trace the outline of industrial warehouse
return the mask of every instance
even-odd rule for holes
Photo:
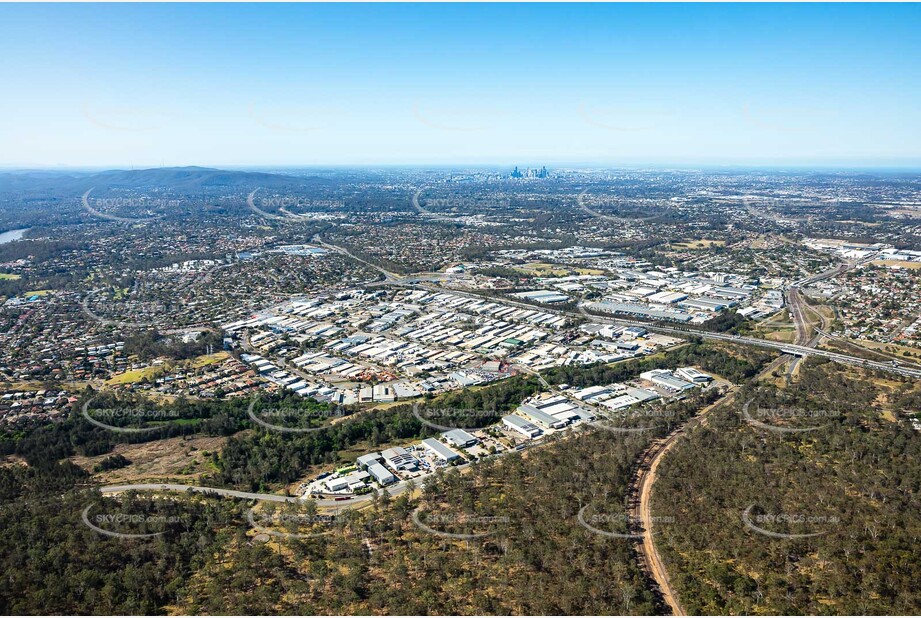
[[[686,392],[696,388],[706,388],[714,384],[714,377],[693,367],[685,367],[674,370],[654,370],[643,373],[630,382],[582,388],[560,387],[558,392],[542,392],[523,401],[512,413],[502,416],[499,422],[481,429],[451,429],[413,444],[391,447],[379,452],[367,453],[356,458],[355,465],[322,474],[299,487],[303,498],[328,494],[347,496],[366,493],[410,481],[421,481],[439,469],[466,464],[482,458],[520,450],[539,443],[546,436],[576,428],[618,414],[628,414],[627,410],[635,406],[683,397]]]

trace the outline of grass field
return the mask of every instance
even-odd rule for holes
[[[764,249],[771,248],[772,244],[769,238],[764,236],[759,236],[752,240],[750,244],[750,249]]]
[[[21,275],[9,273],[0,273],[0,280],[17,280],[21,279]]]
[[[170,481],[191,483],[203,474],[214,470],[209,456],[204,453],[220,452],[227,439],[223,437],[199,437],[187,438],[178,437],[138,444],[117,444],[111,453],[92,457],[75,456],[70,459],[74,463],[91,472],[96,465],[106,458],[114,454],[121,454],[133,463],[123,468],[95,474],[93,479],[103,483],[135,483],[151,481],[164,482]]]
[[[829,324],[835,319],[834,309],[827,305],[816,304],[818,305],[810,305],[809,309],[818,314],[819,316],[824,317]]]
[[[134,383],[138,382],[146,378],[150,379],[157,375],[163,371],[163,366],[149,367],[128,371],[114,376],[105,382],[109,385],[116,385]]]
[[[21,381],[17,382],[12,382],[2,390],[18,391],[35,390],[40,390],[47,389],[48,385],[44,382],[40,381]],[[76,381],[78,382],[59,382],[62,388],[72,393],[80,392],[88,386],[92,386],[99,389],[100,384],[97,382]]]
[[[127,371],[112,377],[105,383],[109,385],[116,385],[133,383],[138,382],[146,378],[150,379],[159,375],[168,369],[165,365],[160,365],[134,370]],[[198,368],[221,362],[231,356],[226,351],[221,351],[210,355],[203,355],[196,358],[191,362],[191,367]]]
[[[793,322],[787,309],[784,309],[777,312],[765,319],[757,323],[757,328],[793,328],[794,326]]]
[[[917,363],[921,363],[921,348],[914,347],[891,343],[886,343],[864,340],[851,340],[857,345],[864,348],[882,351],[895,356],[904,357]]]
[[[796,333],[794,325],[787,310],[782,310],[757,324],[755,330],[756,335],[772,341],[787,343],[791,343],[795,341]]]
[[[725,246],[726,242],[722,240],[699,239],[693,241],[678,243],[672,243],[670,247],[677,249],[689,249],[693,250],[700,249],[706,249],[712,246]]]
[[[192,361],[192,367],[198,368],[217,363],[225,360],[231,356],[227,351],[221,351],[210,355],[203,355],[198,357]]]
[[[544,276],[563,276],[568,275],[569,271],[556,265],[545,263],[530,263],[519,266],[515,266],[514,269],[529,275]]]
[[[783,343],[793,343],[796,337],[796,333],[795,329],[775,329],[760,333],[763,338],[771,341],[775,341]]]
[[[921,269],[921,262],[894,260],[875,260],[870,263],[877,266],[883,266],[891,268],[918,269]]]

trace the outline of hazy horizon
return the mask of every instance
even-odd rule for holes
[[[52,172],[91,173],[110,171],[139,171],[159,169],[210,169],[230,171],[255,172],[321,170],[366,170],[379,169],[447,171],[480,170],[486,171],[511,169],[515,167],[522,169],[545,167],[549,169],[600,170],[615,170],[710,171],[756,171],[775,172],[798,171],[831,172],[874,172],[915,173],[921,172],[921,162],[880,164],[791,163],[787,164],[775,163],[753,164],[737,163],[656,163],[602,162],[528,161],[524,162],[440,162],[427,164],[407,162],[378,163],[298,164],[252,164],[222,165],[218,164],[136,165],[115,164],[86,166],[74,165],[0,165],[0,173]]]
[[[6,96],[0,102],[0,138],[6,146],[0,161],[2,168],[243,167],[495,165],[830,167],[921,167],[921,76],[914,65],[921,51],[916,29],[921,13],[919,5],[596,5],[100,5],[0,5],[0,53],[17,60],[0,68]]]

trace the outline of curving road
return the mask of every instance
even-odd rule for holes
[[[402,277],[379,266],[356,256],[345,248],[330,244],[321,239],[320,234],[316,234],[311,238],[313,242],[330,251],[344,255],[375,270],[383,274],[385,278],[384,282],[387,283],[393,282],[394,283],[402,281]]]
[[[191,492],[207,495],[214,495],[238,499],[287,503],[303,502],[307,499],[313,499],[317,506],[323,508],[350,509],[366,504],[374,499],[372,494],[348,495],[347,500],[305,498],[275,494],[248,492],[222,488],[166,483],[161,484],[153,483],[146,484],[135,484],[113,485],[100,487],[99,491],[104,494],[118,494],[130,491],[174,492],[179,493]],[[384,488],[392,498],[407,491],[412,480],[417,488],[423,479],[422,477],[408,481],[402,481]],[[459,471],[469,467],[469,463],[454,467]]]
[[[115,326],[119,328],[130,329],[155,329],[159,328],[155,324],[151,323],[132,322],[108,319],[101,316],[92,311],[88,305],[88,299],[86,298],[79,302],[83,312],[92,319],[106,326]],[[212,326],[203,326],[193,327],[187,327],[159,330],[162,334],[167,335],[184,334],[196,332],[207,332],[220,333],[218,329]]]
[[[883,362],[866,360],[862,358],[816,348],[809,347],[805,345],[789,344],[756,338],[703,331],[689,328],[664,326],[638,322],[593,317],[593,320],[641,326],[652,332],[660,332],[682,336],[696,335],[704,339],[716,340],[767,348],[778,350],[786,354],[802,357],[813,355],[822,357],[845,364],[856,365],[888,372],[914,378],[921,378],[921,370],[898,366]]]
[[[165,484],[132,484],[104,486],[99,488],[100,492],[104,494],[117,494],[132,491],[144,491],[184,493],[189,491],[206,495],[214,495],[238,499],[287,503],[303,502],[301,497],[249,492],[220,488],[167,483]],[[373,496],[368,494],[357,496],[349,496],[348,500],[323,499],[315,500],[318,507],[324,507],[351,508],[372,500]],[[397,484],[387,488],[389,493],[392,497],[406,491],[407,487]]]
[[[208,494],[243,499],[279,502],[297,502],[300,498],[292,496],[286,496],[248,492],[219,488],[197,486],[178,484],[124,484],[99,487],[102,494],[116,494],[131,491],[163,491],[184,493],[190,491],[195,493]]]

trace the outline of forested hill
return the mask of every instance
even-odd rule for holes
[[[197,167],[164,167],[133,170],[112,170],[97,172],[10,172],[0,173],[0,193],[32,193],[44,195],[81,195],[89,189],[95,187],[99,189],[160,190],[168,189],[174,191],[195,192],[214,188],[251,191],[257,188],[273,189],[278,188],[304,188],[329,185],[331,181],[317,176],[301,175],[297,176],[269,173]]]
[[[685,610],[690,614],[757,614],[916,615],[921,613],[921,591],[917,584],[921,553],[921,436],[911,425],[907,416],[916,410],[921,390],[915,385],[828,362],[809,360],[798,383],[784,392],[766,385],[747,389],[732,407],[716,411],[707,427],[698,429],[672,451],[659,468],[652,505],[654,516],[672,519],[682,525],[662,527],[656,541]],[[778,432],[742,421],[742,406],[750,399],[749,416],[768,409],[779,413],[760,420],[780,428],[817,428],[801,432]],[[813,536],[774,537],[746,526],[743,514],[751,507],[747,520],[770,533]]]

